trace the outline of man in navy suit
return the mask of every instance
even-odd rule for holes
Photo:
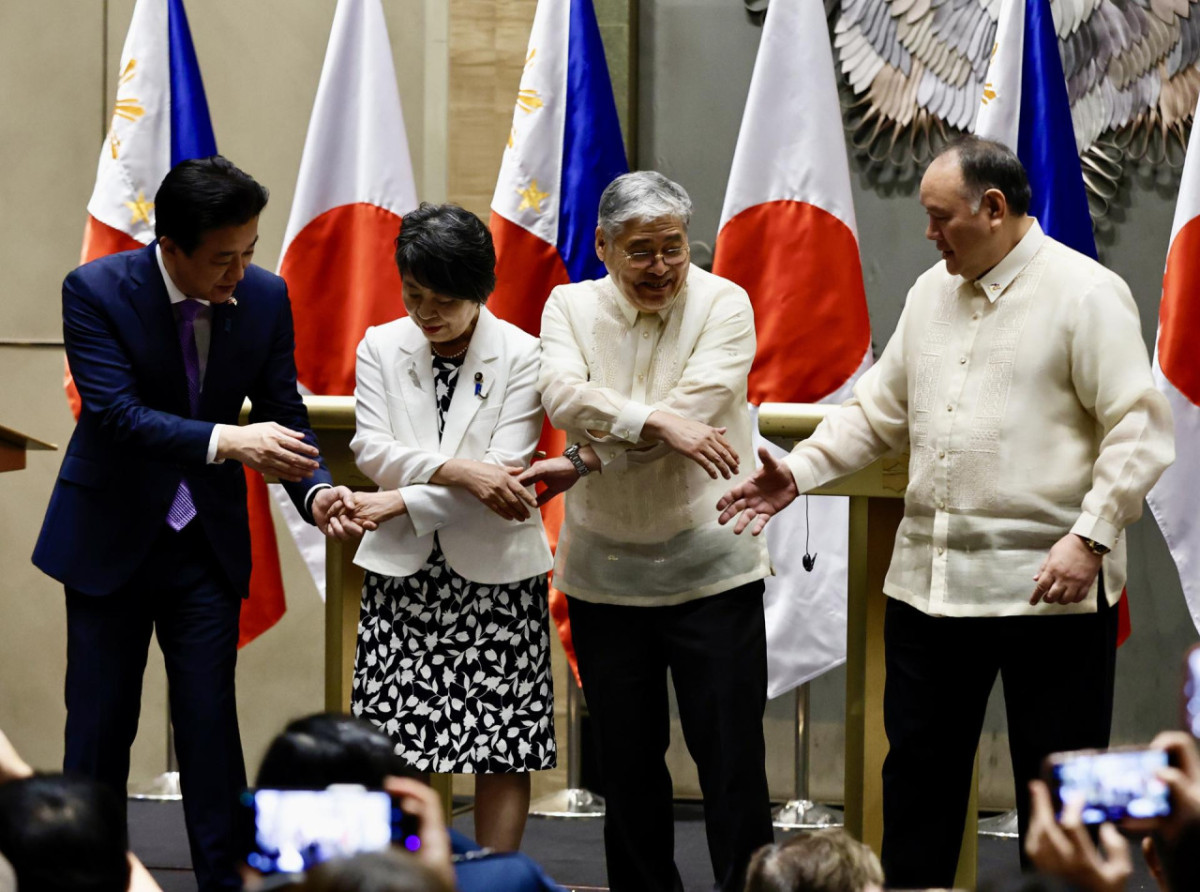
[[[104,257],[72,271],[63,285],[64,340],[83,408],[59,474],[32,560],[66,588],[68,639],[65,770],[99,778],[124,795],[151,631],[155,631],[164,655],[193,863],[201,891],[236,886],[233,828],[237,797],[245,782],[234,687],[240,605],[248,590],[251,560],[243,465],[281,479],[301,516],[340,539],[362,532],[339,516],[347,489],[332,486],[296,386],[292,316],[284,281],[251,263],[268,191],[221,156],[182,162],[167,174],[155,198],[157,242],[145,248]],[[238,426],[239,411],[246,397],[253,403],[249,425]]]

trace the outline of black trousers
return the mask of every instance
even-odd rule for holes
[[[1029,813],[1028,782],[1040,776],[1043,759],[1052,752],[1108,746],[1111,724],[1118,610],[1106,605],[1101,583],[1099,612],[1090,614],[987,618],[932,617],[894,599],[888,599],[885,617],[885,663],[884,721],[890,749],[883,768],[884,837],[881,858],[890,888],[952,887],[969,797],[973,763],[991,690],[998,673],[1002,681],[1018,808],[1022,864]]]
[[[722,891],[741,892],[748,860],[754,849],[773,841],[762,725],[766,699],[766,651],[761,580],[726,592],[668,608],[603,605],[568,598],[573,641],[599,759],[606,799],[605,838],[608,881],[612,892],[682,892],[681,881],[673,859],[673,784],[664,759],[669,742],[667,670],[671,670],[685,742],[698,770],[704,801],[707,838],[715,878]]]
[[[156,633],[165,661],[187,828],[198,889],[241,888],[234,871],[236,858],[234,828],[238,796],[246,781],[237,717],[234,682],[241,601],[225,580],[197,520],[178,533],[165,526],[147,562],[122,590],[97,598],[67,589],[68,659],[65,693],[67,710],[64,772],[86,775],[107,783],[124,799],[130,764],[130,749],[138,728],[143,678],[152,630]]]

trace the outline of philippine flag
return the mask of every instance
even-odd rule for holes
[[[1095,260],[1097,253],[1063,70],[1049,0],[1002,0],[994,52],[985,79],[985,87],[974,129],[975,135],[997,141],[1015,150],[1026,169],[1032,190],[1031,213],[1048,235]]]
[[[1200,328],[1200,145],[1190,142],[1182,176],[1165,271],[1154,366],[1157,384],[1170,403],[1176,431],[1176,461],[1166,470],[1147,499],[1177,565],[1184,594],[1195,625],[1200,631],[1200,515],[1196,512],[1195,495],[1200,489],[1200,359],[1197,355],[1195,341]]]
[[[537,336],[543,308],[550,291],[557,285],[604,277],[607,272],[594,250],[598,200],[605,187],[617,176],[628,171],[612,89],[592,0],[540,0],[537,6],[514,115],[492,203],[490,225],[497,253],[497,286],[488,305],[498,315]],[[565,599],[551,588],[550,609],[568,656],[573,661]],[[554,547],[562,517],[561,500],[555,500],[542,509],[546,530]],[[549,454],[560,454],[563,448],[562,435],[548,428],[541,448]]]
[[[298,383],[311,394],[348,395],[354,392],[356,349],[367,328],[404,315],[399,274],[394,261],[394,243],[403,214],[417,207],[416,191],[388,32],[380,0],[338,0],[308,131],[278,270],[287,283],[295,314]],[[325,589],[325,543],[320,533],[290,510],[282,512],[320,592]],[[275,495],[282,508],[290,501],[279,485]]]
[[[154,196],[167,172],[180,161],[216,154],[216,146],[201,77],[182,0],[137,0],[121,57],[111,126],[101,149],[95,185],[88,207],[81,261],[85,263],[111,253],[139,248],[154,240]],[[250,598],[242,604],[239,647],[247,643],[276,622],[283,612],[283,583],[265,483],[260,475],[246,468],[252,556]],[[73,413],[78,418],[81,405],[68,368],[64,384]]]
[[[775,0],[768,9],[732,166],[716,246],[713,271],[745,287],[754,305],[758,347],[749,382],[749,398],[756,407],[766,402],[841,402],[848,398],[854,381],[871,363],[870,332],[833,59],[823,4],[818,0]],[[775,518],[765,531],[777,576],[768,579],[765,601],[770,697],[774,697],[845,661],[848,503],[840,498],[814,497]],[[801,544],[808,541],[818,557],[810,574],[802,568]],[[783,452],[759,437],[756,445]]]

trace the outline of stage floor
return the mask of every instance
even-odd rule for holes
[[[607,888],[603,857],[602,820],[557,820],[530,818],[522,849],[543,866],[547,873],[567,889],[582,892]],[[181,807],[178,802],[130,801],[129,810],[131,848],[148,867],[165,892],[195,892]],[[701,806],[693,803],[676,803],[676,859],[686,892],[710,892],[713,878],[707,852]],[[979,847],[980,867],[980,890],[1003,892],[1014,889],[1020,878],[1016,840],[981,838]],[[1136,871],[1128,887],[1129,892],[1157,892],[1138,850],[1132,853]],[[471,836],[474,824],[469,810],[454,819],[455,828]],[[788,834],[777,830],[777,840]]]

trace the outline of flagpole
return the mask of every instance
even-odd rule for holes
[[[536,817],[562,819],[599,818],[605,816],[605,803],[603,798],[582,787],[582,693],[572,671],[568,671],[567,707],[567,786],[562,790],[539,798],[530,805],[529,814]]]
[[[774,826],[781,829],[807,829],[827,827],[840,827],[844,825],[844,816],[841,811],[818,804],[810,799],[811,735],[811,708],[810,685],[805,683],[795,687],[795,729],[794,796],[774,813]]]

